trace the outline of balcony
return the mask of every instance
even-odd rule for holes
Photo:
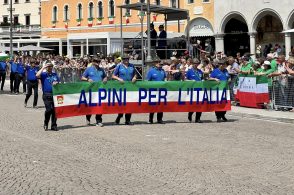
[[[13,32],[16,33],[28,33],[37,32],[41,32],[41,27],[40,25],[36,25],[24,26],[20,25],[18,26],[14,26],[13,28]],[[3,26],[1,27],[0,25],[0,33],[3,34],[9,33],[10,30],[10,26]]]

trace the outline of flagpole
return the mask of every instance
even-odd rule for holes
[[[150,35],[151,37],[150,30],[150,22],[151,24],[150,19],[150,0],[147,0],[147,49],[148,47],[147,56],[147,60],[145,61],[150,61],[148,62],[152,61],[151,52],[151,39]]]
[[[13,57],[13,37],[12,26],[13,28],[12,21],[13,21],[12,14],[12,10],[13,12],[12,7],[12,0],[10,0],[10,10],[9,8],[10,12],[10,57],[12,61]]]

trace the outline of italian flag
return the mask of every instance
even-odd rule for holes
[[[52,28],[56,28],[56,23],[54,21],[52,24]]]
[[[236,90],[235,99],[240,102],[240,106],[257,108],[264,104],[265,103],[269,103],[269,99],[268,81],[267,77],[263,76],[244,75],[240,75],[238,79],[238,86]]]
[[[102,24],[102,20],[103,19],[99,18],[97,20],[97,25],[101,25]]]
[[[61,118],[68,117],[91,114],[106,114],[129,113],[171,112],[205,112],[224,111],[231,110],[231,107],[229,93],[226,82],[217,83],[213,81],[195,82],[188,81],[184,82],[173,81],[167,82],[157,82],[145,81],[133,83],[129,82],[122,84],[116,81],[110,81],[105,84],[101,82],[89,83],[87,82],[60,84],[53,86],[53,92],[56,117]]]
[[[81,19],[77,19],[76,22],[77,20],[77,26],[81,26]]]
[[[88,19],[88,27],[92,27],[93,25],[93,19]]]
[[[126,16],[125,20],[126,18],[126,24],[129,24],[130,22],[129,16]]]
[[[68,26],[68,22],[65,22],[65,27],[67,30]]]
[[[110,17],[108,18],[109,20],[109,24],[114,24],[114,17]]]
[[[157,14],[153,14],[153,22],[156,22],[157,18]]]

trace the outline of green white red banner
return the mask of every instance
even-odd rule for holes
[[[270,98],[269,99],[268,81],[267,77],[263,76],[245,75],[240,75],[238,79],[238,83],[237,92],[235,99],[240,102],[240,106],[249,107],[253,107],[255,108],[260,107],[261,104],[268,103]]]
[[[202,112],[225,111],[231,110],[230,95],[226,82],[222,82],[218,83],[214,81],[195,82],[189,81],[182,82],[176,81],[163,82],[139,81],[135,83],[129,82],[122,84],[116,81],[110,81],[105,84],[101,82],[92,83],[84,82],[77,83],[59,84],[53,87],[53,92],[56,117],[61,118],[68,117],[91,114],[105,114],[128,113],[172,112]]]

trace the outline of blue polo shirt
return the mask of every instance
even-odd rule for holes
[[[7,64],[5,63],[7,62],[0,61],[0,72],[2,72],[6,71]]]
[[[17,73],[21,75],[24,75],[25,73],[26,67],[23,65],[25,64],[19,63],[17,65]]]
[[[222,71],[218,68],[216,69],[215,69],[211,72],[210,77],[212,78],[216,78],[220,80],[221,81],[229,81],[227,80],[231,77],[230,76],[228,72],[227,69],[226,69]]]
[[[17,73],[17,65],[18,67],[17,63],[16,63],[12,61],[10,62],[11,66],[11,72],[13,73]]]
[[[100,67],[96,68],[95,66],[90,66],[92,67],[88,67],[83,74],[83,77],[93,80],[94,82],[98,82],[103,80],[106,76],[106,75],[105,71],[101,68]]]
[[[37,79],[36,75],[39,70],[39,69],[40,68],[36,67],[27,66],[26,68],[27,76],[27,80],[30,81],[37,81]]]
[[[128,67],[126,67],[122,64],[119,64],[115,69],[113,74],[116,76],[117,76],[125,81],[131,81],[135,75],[135,68],[133,64],[129,64]]]
[[[203,73],[200,69],[196,69],[196,70],[192,68],[188,70],[186,74],[186,78],[189,80],[201,81],[203,77]]]
[[[155,67],[153,67],[148,71],[146,79],[149,81],[164,81],[166,77],[166,75],[165,71],[161,68]]]
[[[43,93],[52,93],[52,83],[55,81],[59,82],[60,81],[59,78],[56,73],[50,73],[50,74],[46,72],[42,72],[41,74],[41,78],[42,88]]]

